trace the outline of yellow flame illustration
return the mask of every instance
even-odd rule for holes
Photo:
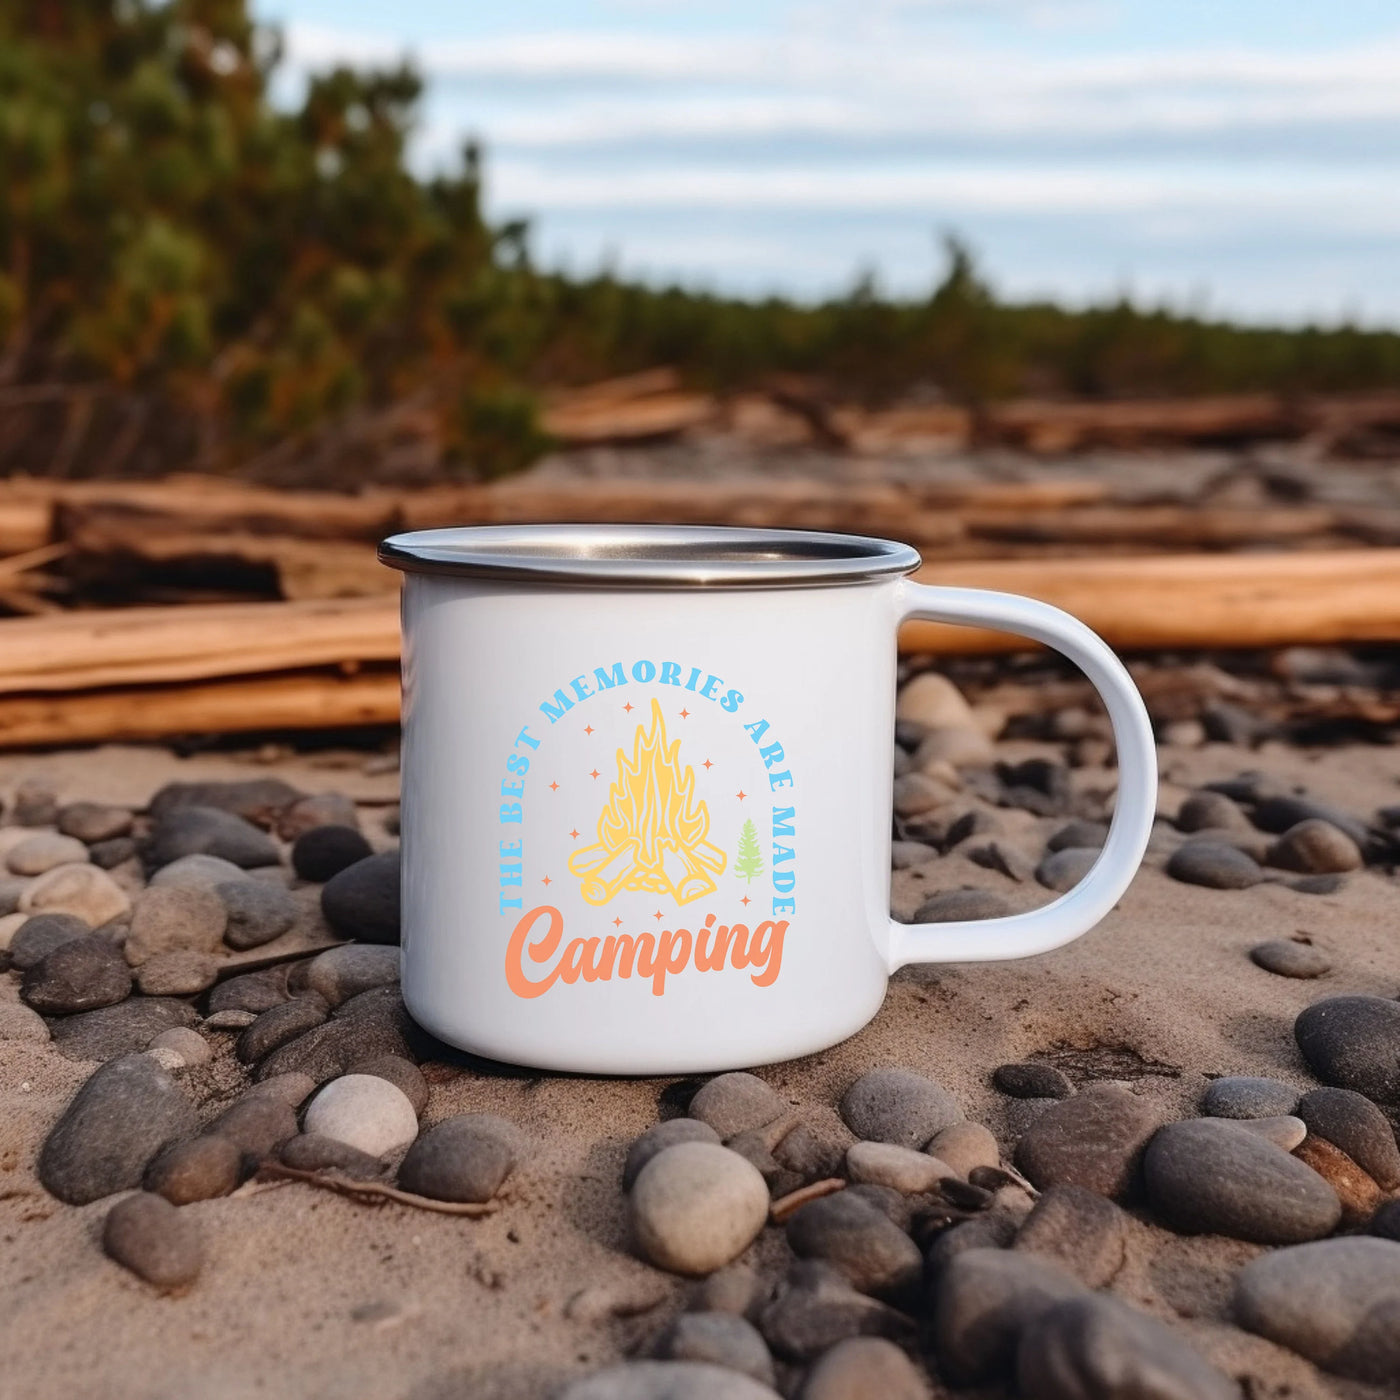
[[[650,729],[638,724],[631,759],[617,749],[618,773],[598,822],[597,843],[574,852],[567,863],[571,872],[580,878],[582,899],[593,905],[604,905],[622,890],[667,893],[683,905],[716,891],[715,876],[723,873],[728,859],[723,851],[708,842],[709,814],[705,801],[696,801],[694,769],[678,760],[679,740],[668,745],[660,703],[652,699]]]

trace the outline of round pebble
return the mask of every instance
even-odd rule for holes
[[[210,994],[207,1005],[210,1012],[236,1009],[259,1013],[290,999],[287,989],[287,965],[281,964],[260,971],[228,978],[220,982]]]
[[[224,907],[227,918],[222,940],[230,947],[242,951],[268,943],[289,930],[297,920],[299,908],[296,900],[287,889],[262,880],[242,878],[219,883],[212,888]]]
[[[1015,1247],[1056,1261],[1092,1289],[1104,1287],[1114,1278],[1124,1262],[1127,1239],[1127,1218],[1123,1211],[1100,1194],[1075,1185],[1058,1185],[1043,1192],[1016,1233]]]
[[[279,1159],[284,1165],[303,1171],[333,1171],[357,1180],[371,1180],[382,1174],[383,1166],[379,1159],[371,1156],[348,1144],[331,1138],[313,1134],[302,1133],[285,1140],[279,1150]]]
[[[719,1144],[722,1139],[712,1126],[697,1119],[685,1117],[663,1121],[651,1127],[632,1143],[624,1163],[622,1182],[624,1191],[629,1191],[643,1167],[656,1155],[667,1148],[682,1142],[704,1142]]]
[[[1293,1244],[1330,1234],[1341,1218],[1341,1204],[1335,1192],[1317,1173],[1266,1138],[1226,1119],[1206,1118],[1168,1124],[1154,1136],[1143,1159],[1148,1203],[1169,1226],[1185,1233],[1212,1233],[1263,1244]]]
[[[316,827],[331,825],[358,828],[358,815],[354,801],[342,793],[329,792],[303,797],[283,808],[276,817],[275,830],[284,841],[294,842],[306,832]]]
[[[1253,830],[1252,824],[1237,803],[1222,793],[1207,791],[1199,791],[1189,794],[1180,807],[1175,824],[1180,831],[1190,833],[1207,830],[1231,830],[1246,832]]]
[[[209,1062],[212,1058],[212,1050],[207,1040],[192,1028],[176,1026],[161,1032],[149,1044],[148,1049],[168,1049],[178,1054],[186,1066],[195,1066]]]
[[[194,1282],[202,1266],[204,1250],[200,1233],[193,1215],[181,1211],[161,1196],[146,1192],[139,1192],[122,1200],[110,1210],[104,1223],[102,1241],[104,1250],[110,1257],[145,1281],[163,1292],[181,1291]]]
[[[858,1291],[891,1298],[910,1297],[922,1279],[923,1263],[919,1248],[885,1213],[849,1189],[814,1200],[800,1207],[787,1222],[786,1233],[789,1246],[798,1257],[819,1259],[836,1266]]]
[[[1315,1074],[1327,1084],[1353,1090],[1380,1104],[1400,1104],[1400,1002],[1372,996],[1353,995],[1327,998],[1308,1007],[1295,1019],[1294,1032],[1299,1049]]]
[[[745,1159],[723,1147],[703,1142],[684,1142],[665,1149],[646,1164],[635,1181],[629,1200],[633,1233],[644,1256],[655,1265],[681,1274],[704,1275],[733,1261],[760,1234],[768,1216],[769,1192],[761,1174]]]
[[[1042,886],[1056,892],[1067,892],[1082,882],[1096,862],[1100,853],[1099,848],[1067,847],[1046,856],[1035,870],[1035,877]]]
[[[1232,1311],[1239,1325],[1286,1348],[1335,1373],[1381,1384],[1393,1382],[1400,1368],[1400,1243],[1371,1236],[1326,1240],[1262,1254],[1243,1267],[1236,1280]]]
[[[1075,1092],[1072,1084],[1063,1072],[1051,1065],[1037,1062],[1019,1062],[999,1066],[992,1075],[994,1086],[1003,1093],[1016,1098],[1064,1099],[1072,1096]]]
[[[901,1068],[882,1068],[869,1071],[850,1086],[841,1100],[840,1111],[845,1123],[857,1137],[869,1141],[893,1143],[912,1148],[923,1148],[940,1130],[962,1119],[963,1115],[951,1093],[922,1075]]]
[[[788,1112],[788,1105],[760,1077],[744,1072],[730,1072],[711,1079],[696,1092],[689,1105],[689,1116],[707,1124],[715,1130],[722,1139],[768,1124]]]
[[[1206,1362],[1195,1350],[1165,1325],[1109,1297],[1092,1295],[1062,1301],[1028,1321],[1017,1348],[1018,1390],[1024,1400],[1086,1400],[1091,1397],[1155,1400],[1239,1400],[1238,1385]]]
[[[1192,840],[1181,846],[1168,860],[1165,872],[1177,881],[1219,890],[1242,890],[1258,884],[1263,878],[1263,871],[1251,857],[1232,846],[1212,841]]]
[[[1005,898],[989,890],[973,889],[943,890],[930,896],[919,906],[914,918],[915,923],[933,923],[971,921],[1000,918],[1011,914],[1015,911]]]
[[[1206,1116],[1234,1119],[1265,1118],[1293,1113],[1299,1098],[1299,1091],[1292,1086],[1271,1078],[1247,1076],[1226,1076],[1211,1082],[1202,1100],[1202,1112]]]
[[[14,792],[11,819],[17,827],[46,827],[54,824],[58,814],[57,792],[51,780],[41,775],[23,779]]]
[[[1324,1087],[1304,1094],[1294,1110],[1309,1132],[1335,1145],[1387,1191],[1400,1187],[1400,1153],[1394,1132],[1384,1114],[1365,1096],[1347,1089]]]
[[[15,875],[31,877],[40,875],[60,865],[86,862],[89,858],[87,848],[80,840],[53,832],[40,832],[27,838],[10,849],[6,858],[7,867]]]
[[[207,1131],[228,1138],[238,1146],[245,1156],[255,1161],[262,1161],[273,1155],[280,1144],[298,1132],[295,1110],[286,1104],[268,1096],[245,1096],[217,1117],[208,1127]]]
[[[225,1136],[206,1134],[169,1146],[153,1159],[144,1175],[144,1190],[157,1194],[177,1206],[227,1195],[237,1187],[241,1179],[242,1153],[237,1144]]]
[[[1303,874],[1343,873],[1360,868],[1364,863],[1361,851],[1351,836],[1324,820],[1313,818],[1302,821],[1288,829],[1270,848],[1266,862],[1273,866]]]
[[[955,685],[944,676],[934,671],[924,671],[908,680],[900,689],[896,701],[896,720],[919,726],[924,730],[942,727],[974,727],[977,722],[969,705]]]
[[[952,1124],[936,1133],[924,1150],[944,1163],[953,1174],[965,1178],[977,1167],[997,1167],[1000,1163],[1000,1152],[996,1138],[984,1125],[971,1122],[960,1122]]]
[[[312,960],[306,972],[307,987],[321,996],[329,1006],[336,1007],[362,992],[397,983],[400,977],[400,955],[397,946],[359,945],[352,944],[327,950]]]
[[[863,1334],[914,1341],[914,1329],[908,1318],[888,1305],[855,1290],[838,1270],[819,1260],[796,1260],[774,1290],[772,1299],[760,1311],[757,1324],[773,1352],[792,1362],[810,1361],[842,1339]]]
[[[768,1385],[774,1384],[774,1366],[766,1344],[757,1329],[742,1317],[724,1312],[703,1312],[689,1311],[678,1316],[656,1341],[655,1354],[662,1359],[699,1362],[725,1367]]]
[[[144,994],[178,996],[195,995],[213,985],[216,980],[219,968],[218,960],[206,953],[188,949],[173,949],[155,954],[138,967],[136,977],[138,987]]]
[[[215,807],[196,805],[182,805],[170,808],[158,817],[144,848],[145,859],[151,868],[158,869],[184,856],[200,853],[218,857],[244,869],[278,864],[279,854],[275,842],[264,832],[238,815]]]
[[[857,1142],[848,1148],[845,1161],[848,1177],[853,1182],[883,1185],[905,1194],[916,1194],[935,1191],[941,1178],[955,1175],[951,1168],[935,1157],[913,1149],[893,1144],[874,1142]]]
[[[1115,1200],[1133,1194],[1144,1149],[1159,1123],[1156,1112],[1147,1101],[1112,1085],[1087,1090],[1071,1098],[1052,1103],[1039,1113],[1023,1134],[1016,1150],[1016,1166],[1041,1191],[1058,1184],[1078,1185]]]
[[[853,1337],[837,1343],[822,1355],[804,1380],[799,1400],[927,1400],[931,1393],[927,1380],[904,1352],[890,1341],[876,1337]]]
[[[395,1085],[375,1075],[349,1074],[328,1082],[312,1100],[304,1115],[304,1131],[343,1142],[373,1157],[384,1156],[410,1144],[418,1135],[417,1115],[408,1097]]]
[[[354,1075],[368,1075],[383,1079],[397,1087],[410,1102],[417,1116],[421,1116],[427,1107],[430,1094],[428,1082],[420,1069],[410,1060],[394,1055],[379,1055],[351,1065],[348,1073]]]
[[[368,842],[357,828],[349,825],[323,825],[308,830],[296,839],[291,852],[291,865],[301,879],[317,883],[323,883],[350,866],[371,856],[373,852]]]
[[[560,1393],[559,1400],[779,1400],[778,1393],[767,1385],[727,1368],[694,1361],[644,1360],[617,1364],[571,1384]]]
[[[1292,1115],[1271,1116],[1232,1120],[1238,1127],[1256,1134],[1287,1152],[1293,1152],[1308,1136],[1307,1126],[1302,1120]]]
[[[129,837],[117,837],[107,841],[95,843],[88,848],[90,861],[99,868],[108,871],[135,859],[139,853],[136,841]]]
[[[1047,851],[1054,853],[1069,849],[1100,850],[1107,840],[1108,828],[1105,824],[1081,819],[1070,822],[1053,833],[1046,843]]]
[[[227,914],[223,903],[213,891],[195,886],[154,886],[141,892],[134,901],[130,931],[124,946],[125,957],[132,966],[138,966],[160,953],[178,950],[212,953],[220,947],[227,922]]]
[[[1275,939],[1252,947],[1249,956],[1254,963],[1265,970],[1280,976],[1298,979],[1312,979],[1323,975],[1331,970],[1331,961],[1321,950],[1310,944],[1287,939]]]
[[[245,870],[229,861],[209,854],[194,854],[181,857],[156,870],[149,880],[150,887],[191,886],[213,890],[224,883],[241,881],[247,878]]]
[[[128,836],[132,829],[134,819],[131,811],[120,807],[90,802],[76,802],[59,809],[56,822],[59,833],[75,838],[88,846]]]
[[[94,929],[126,914],[132,906],[128,896],[107,872],[89,863],[81,864],[58,865],[34,879],[21,896],[20,908],[27,913],[67,913],[77,916]]]
[[[70,914],[57,913],[26,916],[11,938],[9,947],[11,966],[25,972],[60,945],[88,935],[92,931],[84,921]]]
[[[132,977],[120,951],[107,939],[98,934],[62,942],[26,971],[21,982],[21,996],[31,1007],[44,1014],[63,1015],[111,1006],[125,999],[131,992]]]
[[[322,912],[332,927],[343,937],[376,944],[398,944],[400,935],[401,899],[400,860],[398,850],[370,856],[341,871],[324,884],[321,895]]]
[[[517,1163],[516,1130],[510,1122],[492,1114],[464,1114],[448,1118],[421,1133],[402,1160],[397,1178],[400,1188],[432,1199],[479,1203],[493,1199]]]

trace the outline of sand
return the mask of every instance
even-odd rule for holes
[[[262,1187],[192,1207],[207,1237],[209,1262],[186,1297],[162,1298],[102,1255],[97,1241],[106,1204],[69,1208],[49,1198],[34,1178],[34,1159],[45,1132],[91,1067],[68,1062],[47,1045],[0,1044],[0,1395],[85,1400],[391,1397],[396,1400],[553,1396],[566,1380],[634,1351],[683,1305],[692,1285],[644,1266],[628,1252],[619,1176],[626,1145],[683,1093],[669,1081],[607,1081],[430,1064],[430,1121],[464,1110],[501,1112],[525,1127],[533,1145],[493,1217],[465,1221],[390,1206],[373,1210],[300,1185]],[[811,1058],[759,1070],[822,1136],[847,1141],[834,1107],[848,1083],[874,1065],[905,1065],[938,1079],[1011,1149],[1016,1107],[989,1084],[995,1065],[1050,1050],[1067,1050],[1071,1077],[1124,1078],[1171,1116],[1191,1114],[1211,1076],[1253,1072],[1311,1085],[1290,1033],[1295,1014],[1320,996],[1357,991],[1394,997],[1400,989],[1400,898],[1391,877],[1366,870],[1333,896],[1307,896],[1273,885],[1236,893],[1211,892],[1167,880],[1159,849],[1103,925],[1065,949],[1030,961],[906,969],[894,978],[881,1013],[853,1039]],[[1115,1295],[1178,1326],[1218,1366],[1250,1381],[1250,1400],[1381,1396],[1381,1391],[1323,1375],[1293,1355],[1227,1325],[1230,1280],[1258,1247],[1213,1237],[1188,1239],[1136,1220]],[[139,803],[166,779],[276,774],[310,790],[341,788],[379,810],[394,798],[394,773],[365,774],[360,755],[290,758],[259,766],[225,755],[178,760],[160,749],[0,758],[0,794],[42,769],[70,795]],[[1397,799],[1400,753],[1371,746],[1308,751],[1273,746],[1255,755],[1216,744],[1163,751],[1163,811],[1172,811],[1189,785],[1257,765],[1362,815]],[[967,883],[996,888],[1024,908],[1049,896],[953,857],[894,877],[893,905],[908,913],[925,890]],[[1251,944],[1304,931],[1333,956],[1334,970],[1316,983],[1281,979],[1248,962]],[[236,1090],[230,1036],[216,1036],[222,1060],[189,1080],[212,1104]],[[773,1277],[789,1257],[779,1232],[768,1230],[752,1256]],[[999,746],[1009,759],[1051,749],[1019,742]],[[1059,821],[1023,818],[1043,838]],[[0,977],[0,998],[16,996],[14,977]],[[1103,784],[1106,775],[1081,770],[1078,781]]]

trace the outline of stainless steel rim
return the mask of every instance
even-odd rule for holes
[[[876,538],[831,533],[722,527],[646,525],[507,525],[428,530],[395,535],[381,542],[377,556],[383,564],[411,573],[584,587],[669,589],[710,588],[746,589],[843,586],[907,575],[921,565],[920,555],[908,545]]]

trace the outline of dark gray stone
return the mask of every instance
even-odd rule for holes
[[[915,1327],[908,1317],[888,1305],[855,1290],[838,1270],[818,1260],[802,1260],[793,1265],[775,1290],[772,1300],[761,1311],[757,1325],[773,1352],[791,1362],[804,1363],[844,1339],[857,1336],[876,1336],[899,1342],[913,1342]]]
[[[179,1206],[229,1194],[239,1185],[242,1174],[242,1153],[238,1145],[228,1137],[210,1133],[169,1145],[151,1161],[144,1174],[144,1188]]]
[[[210,992],[207,1003],[210,1014],[227,1010],[241,1010],[260,1013],[289,1000],[287,989],[287,968],[285,964],[233,977],[219,983]]]
[[[420,1069],[410,1060],[395,1055],[379,1055],[357,1062],[350,1067],[349,1073],[380,1078],[392,1084],[400,1090],[409,1101],[417,1115],[422,1116],[428,1104],[430,1095],[428,1082]]]
[[[1386,1191],[1400,1187],[1400,1153],[1394,1132],[1384,1114],[1364,1095],[1348,1089],[1325,1087],[1303,1094],[1293,1111],[1306,1125],[1310,1133],[1331,1143],[1342,1151]]]
[[[788,1112],[788,1104],[763,1080],[749,1073],[738,1071],[719,1075],[706,1082],[691,1099],[688,1111],[690,1117],[709,1124],[723,1139],[766,1125]]]
[[[21,983],[21,996],[33,1008],[47,1015],[66,1015],[115,1005],[129,996],[132,985],[132,974],[120,951],[105,936],[89,935],[61,942],[26,971]]]
[[[1400,1199],[1393,1199],[1382,1204],[1373,1216],[1367,1228],[1367,1233],[1400,1243]]]
[[[928,1246],[926,1254],[926,1278],[935,1283],[952,1260],[961,1254],[974,1250],[1010,1248],[1022,1223],[1021,1218],[1006,1210],[989,1210],[940,1231]]]
[[[999,918],[1011,915],[1015,911],[1005,898],[991,891],[975,889],[958,889],[938,892],[926,899],[916,911],[914,922],[953,922]]]
[[[698,1141],[720,1144],[720,1135],[708,1124],[692,1118],[675,1118],[658,1123],[638,1137],[630,1147],[623,1168],[622,1186],[624,1191],[629,1191],[643,1167],[656,1155],[667,1148],[681,1142]]]
[[[1075,1094],[1074,1086],[1063,1072],[1049,1064],[1034,1062],[1020,1062],[1001,1065],[993,1073],[993,1083],[998,1090],[1012,1097],[1022,1099],[1034,1098],[1065,1099]]]
[[[50,1023],[54,1046],[67,1058],[77,1061],[107,1061],[145,1049],[158,1034],[175,1027],[193,1025],[198,1018],[192,1007],[181,999],[134,995],[113,1006],[56,1019]]]
[[[1318,820],[1329,824],[1349,836],[1358,847],[1365,849],[1371,840],[1371,834],[1364,823],[1349,814],[1327,804],[1305,796],[1273,794],[1265,796],[1257,802],[1252,813],[1253,824],[1260,830],[1274,834],[1283,834],[1305,821]]]
[[[255,1077],[260,1080],[293,1072],[309,1075],[317,1084],[347,1072],[352,1064],[384,1054],[415,1059],[411,1046],[423,1037],[407,1015],[397,987],[384,987],[358,995],[334,1010],[331,1019],[271,1052],[256,1065]]]
[[[1046,850],[1052,853],[1070,849],[1099,850],[1107,840],[1108,827],[1103,823],[1079,819],[1071,822],[1054,832],[1046,843]]]
[[[371,1180],[383,1174],[384,1164],[378,1159],[350,1145],[322,1135],[301,1133],[282,1142],[279,1152],[279,1160],[285,1165],[302,1171],[332,1171],[356,1180]]]
[[[175,886],[185,886],[214,890],[221,884],[239,881],[250,878],[240,867],[225,859],[207,854],[195,854],[182,857],[158,869],[150,876],[148,887],[153,889]]]
[[[58,806],[56,789],[50,779],[40,776],[23,779],[15,790],[9,820],[12,825],[23,827],[45,827],[54,825],[57,819]]]
[[[299,914],[297,902],[290,892],[281,886],[261,880],[243,879],[217,884],[214,891],[225,907],[228,917],[222,940],[236,950],[244,950],[262,945],[280,936],[293,926]]]
[[[1323,975],[1331,970],[1331,961],[1321,950],[1310,944],[1287,939],[1276,939],[1257,945],[1250,950],[1250,958],[1257,966],[1277,975],[1297,979],[1312,979]]]
[[[330,949],[314,958],[306,968],[305,987],[323,997],[329,1006],[336,1007],[367,991],[397,984],[400,977],[400,956],[397,946],[373,944],[352,944]]]
[[[65,806],[58,811],[56,826],[62,834],[73,837],[90,846],[128,836],[133,826],[133,814],[125,808],[89,802],[76,802]]]
[[[1227,1076],[1211,1082],[1202,1100],[1202,1113],[1207,1116],[1230,1119],[1261,1119],[1293,1114],[1301,1091],[1280,1081],[1264,1077],[1242,1076]]]
[[[865,1073],[847,1089],[840,1106],[841,1115],[856,1137],[867,1141],[887,1142],[917,1149],[923,1148],[937,1132],[964,1117],[951,1093],[923,1075],[902,1068],[880,1068]]]
[[[1083,881],[1097,860],[1100,853],[1099,848],[1087,848],[1067,847],[1046,856],[1040,863],[1035,872],[1037,881],[1043,886],[1053,891],[1063,893],[1072,889]]]
[[[805,1123],[799,1123],[785,1134],[773,1149],[773,1156],[781,1166],[797,1175],[805,1183],[837,1175],[844,1152],[842,1148],[830,1142],[824,1141]]]
[[[290,1105],[268,1096],[253,1095],[242,1098],[218,1116],[206,1129],[207,1133],[225,1137],[237,1145],[247,1162],[257,1163],[272,1157],[281,1144],[298,1133],[297,1113]]]
[[[1332,1187],[1309,1167],[1261,1135],[1226,1119],[1204,1118],[1168,1124],[1155,1135],[1144,1157],[1144,1170],[1148,1203],[1170,1227],[1186,1233],[1213,1233],[1263,1244],[1292,1244],[1319,1238],[1333,1231],[1341,1217],[1341,1203]]]
[[[786,1232],[789,1246],[799,1258],[821,1259],[839,1269],[857,1290],[894,1300],[910,1297],[922,1276],[922,1256],[912,1240],[879,1209],[847,1189],[805,1204],[787,1221]]]
[[[1127,1216],[1105,1197],[1076,1185],[1053,1186],[1042,1194],[1017,1233],[1015,1247],[1056,1261],[1091,1289],[1105,1287],[1123,1265],[1127,1239]]]
[[[1263,870],[1250,856],[1232,846],[1212,841],[1192,840],[1179,847],[1168,860],[1165,872],[1177,881],[1219,890],[1239,890],[1252,887],[1263,879]]]
[[[1330,1372],[1380,1384],[1392,1383],[1400,1372],[1400,1243],[1372,1236],[1326,1240],[1262,1254],[1245,1266],[1236,1279],[1233,1307],[1239,1325],[1299,1354]]]
[[[1018,1387],[1023,1400],[1239,1400],[1239,1388],[1163,1324],[1107,1297],[1092,1295],[1060,1302],[1026,1325],[1017,1352]]]
[[[342,871],[373,854],[370,844],[356,827],[345,825],[323,825],[308,830],[297,838],[291,850],[291,864],[297,875],[308,882],[324,883]]]
[[[400,940],[401,909],[399,852],[395,850],[370,856],[343,870],[326,882],[322,889],[321,906],[327,921],[341,936],[369,943],[394,944]]]
[[[1383,1105],[1400,1104],[1400,1002],[1372,996],[1355,995],[1326,998],[1305,1009],[1295,1020],[1294,1035],[1303,1056],[1318,1078],[1331,1085],[1352,1089]]]
[[[85,937],[92,932],[85,921],[74,915],[63,913],[33,915],[13,933],[9,949],[11,964],[16,970],[27,971],[60,945]]]
[[[951,851],[965,841],[974,836],[999,834],[1002,822],[992,813],[980,808],[972,808],[955,819],[947,829],[942,845],[945,852]]]
[[[206,806],[180,805],[171,809],[158,820],[144,847],[143,854],[149,869],[159,869],[182,857],[194,854],[211,855],[243,869],[278,864],[279,854],[276,844],[265,832],[233,813]]]
[[[440,1201],[484,1202],[493,1198],[517,1163],[517,1130],[506,1120],[492,1114],[464,1114],[448,1118],[422,1133],[409,1149],[399,1168],[398,1183],[402,1189]]]
[[[681,1313],[662,1333],[655,1343],[655,1353],[660,1359],[709,1363],[741,1373],[767,1385],[775,1383],[773,1361],[762,1336],[753,1325],[741,1317],[723,1312],[691,1312]]]
[[[993,870],[1018,883],[1026,883],[1035,876],[1035,867],[1033,862],[1014,847],[1004,842],[993,841],[984,845],[969,846],[963,853],[967,859],[987,869]]]
[[[161,788],[150,801],[149,812],[158,821],[180,808],[196,807],[217,809],[237,816],[264,828],[271,827],[283,809],[305,796],[283,780],[273,777],[225,782],[207,781],[188,783],[170,783]]]
[[[927,1400],[931,1392],[926,1378],[903,1350],[883,1338],[857,1337],[842,1341],[821,1356],[804,1381],[799,1400]]]
[[[261,1014],[240,1036],[236,1048],[237,1057],[245,1064],[252,1064],[324,1023],[328,1019],[329,1010],[323,998],[313,993],[308,994],[276,1005]]]
[[[132,837],[119,837],[95,843],[89,847],[89,860],[101,869],[109,871],[137,857],[139,850],[137,842]]]
[[[1099,1086],[1053,1104],[1041,1111],[1020,1139],[1016,1152],[1016,1165],[1035,1186],[1043,1190],[1059,1184],[1077,1185],[1120,1201],[1135,1193],[1143,1151],[1160,1121],[1154,1108],[1146,1101],[1115,1086]]]
[[[102,1240],[104,1251],[114,1260],[160,1291],[171,1292],[182,1290],[194,1282],[202,1266],[204,1254],[202,1237],[193,1213],[181,1211],[160,1195],[139,1191],[115,1205],[105,1219]]]
[[[43,1144],[38,1161],[39,1180],[50,1193],[69,1204],[81,1205],[118,1191],[138,1187],[148,1162],[169,1143],[189,1135],[197,1128],[194,1111],[170,1075],[150,1056],[136,1054],[120,1057],[99,1068],[76,1093]]]
[[[1199,791],[1190,794],[1181,805],[1175,823],[1179,830],[1189,833],[1206,830],[1249,831],[1252,824],[1236,802],[1222,793],[1210,791]]]
[[[977,1249],[955,1255],[939,1278],[932,1323],[934,1346],[941,1368],[955,1383],[966,1384],[989,1380],[1012,1370],[1018,1344],[1024,1330],[1057,1303],[1087,1294],[1083,1283],[1051,1261],[1021,1250]]]

